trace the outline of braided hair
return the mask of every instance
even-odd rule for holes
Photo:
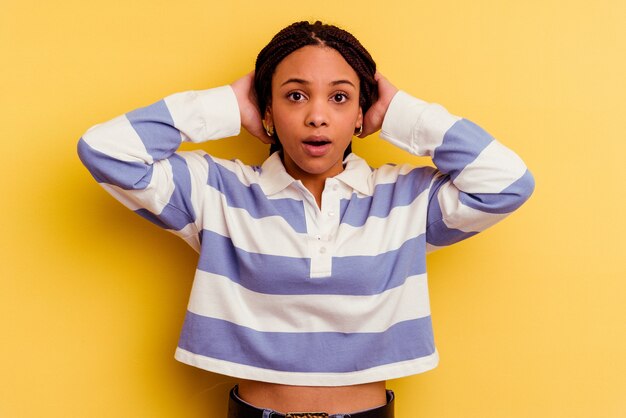
[[[330,47],[338,51],[359,76],[360,86],[359,103],[364,115],[377,97],[377,83],[374,77],[376,70],[376,65],[370,54],[352,34],[335,26],[326,24],[318,21],[312,24],[306,21],[301,21],[292,24],[278,32],[273,38],[259,53],[256,60],[254,86],[261,114],[263,114],[271,101],[271,81],[276,68],[283,59],[293,52],[305,46],[314,45]],[[270,147],[270,154],[283,149],[275,132],[274,134],[275,143]],[[351,152],[350,144],[345,151],[344,158]]]

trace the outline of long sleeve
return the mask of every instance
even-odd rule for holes
[[[199,249],[198,234],[202,200],[199,191],[206,182],[209,165],[201,152],[176,152],[183,141],[198,142],[237,135],[240,130],[239,111],[235,95],[229,85],[209,90],[177,93],[146,107],[135,110],[89,129],[78,142],[78,152],[80,159],[99,183],[116,198],[132,210],[160,226],[179,235],[195,248]]]
[[[391,103],[383,123],[381,137],[412,154],[431,157],[437,169],[431,186],[429,199],[426,238],[430,250],[457,242],[481,231],[502,219],[523,204],[530,196],[534,188],[534,179],[524,163],[514,152],[504,146],[481,128],[470,121],[451,115],[441,106],[427,103],[402,92],[398,92]]]

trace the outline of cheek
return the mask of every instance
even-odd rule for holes
[[[351,109],[350,112],[346,112],[342,115],[341,122],[342,129],[345,129],[349,131],[353,131],[358,123],[360,118],[360,113],[358,108],[356,109]]]
[[[274,118],[275,119],[275,123],[279,125],[292,125],[295,118],[295,114],[294,112],[288,113],[290,112],[277,112]]]
[[[295,126],[292,118],[279,117],[281,116],[277,114],[274,118],[274,125],[277,133],[282,141],[286,140],[293,131]]]

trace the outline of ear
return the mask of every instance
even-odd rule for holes
[[[266,108],[264,115],[263,120],[264,127],[268,128],[271,127],[273,128],[273,119],[271,111],[271,107],[268,105]]]
[[[363,126],[364,120],[363,116],[362,107],[359,106],[359,109],[357,118],[355,124],[355,130],[357,130]]]

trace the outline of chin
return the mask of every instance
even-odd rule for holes
[[[313,167],[309,170],[306,170],[308,174],[320,176],[325,175],[328,177],[331,177],[336,175],[343,171],[343,166],[342,164],[338,166],[333,165],[331,166],[318,167],[320,166]]]

